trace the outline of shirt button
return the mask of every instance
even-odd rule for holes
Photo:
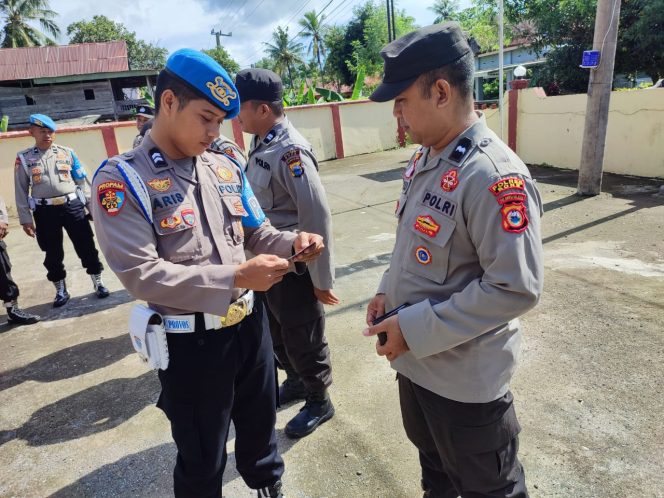
[[[198,338],[197,343],[200,346],[204,346],[205,344],[205,340],[203,339],[199,339]]]
[[[480,143],[479,145],[483,147],[485,147],[489,145],[491,141],[491,139],[489,138],[484,138]]]

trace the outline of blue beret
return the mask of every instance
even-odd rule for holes
[[[167,60],[165,71],[180,80],[204,98],[227,113],[226,119],[231,119],[237,116],[240,106],[240,100],[238,92],[232,80],[224,68],[213,59],[200,51],[189,49],[180,49],[173,53]]]
[[[56,131],[57,127],[54,121],[49,117],[45,115],[41,114],[32,114],[29,118],[30,124],[50,129],[52,131]]]

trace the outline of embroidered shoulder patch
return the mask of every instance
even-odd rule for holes
[[[526,210],[526,206],[522,203],[513,203],[504,205],[501,209],[503,229],[508,232],[515,233],[520,233],[526,230],[528,224],[528,220]]]
[[[422,246],[418,246],[415,251],[415,257],[418,263],[423,265],[427,265],[431,263],[432,259],[431,253],[426,247]]]
[[[432,216],[428,215],[419,215],[416,219],[414,225],[414,229],[430,237],[435,237],[438,233],[440,229],[440,225],[434,220]]]
[[[301,162],[300,150],[296,148],[292,148],[285,153],[282,157],[281,160],[285,162],[289,169],[292,176],[297,178],[303,176],[304,172]]]
[[[522,178],[516,177],[506,177],[502,178],[494,183],[489,187],[489,191],[496,196],[507,190],[525,190],[525,182]]]
[[[126,187],[124,183],[120,181],[107,181],[98,185],[97,190],[97,197],[99,204],[105,211],[107,215],[112,216],[118,215],[124,205],[126,196]]]
[[[147,183],[151,188],[160,192],[165,192],[169,190],[172,186],[172,182],[171,178],[167,177],[168,178],[156,178],[149,181]]]
[[[236,155],[232,147],[228,146],[223,149],[223,153],[233,158],[233,159],[237,159]]]

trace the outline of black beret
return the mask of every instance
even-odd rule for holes
[[[405,90],[422,74],[428,71],[445,66],[459,59],[472,51],[458,23],[454,22],[446,22],[425,27],[407,34],[385,46],[380,52],[384,60],[384,72],[383,81],[370,97],[372,101],[382,102],[391,100]]]
[[[275,73],[267,69],[257,68],[241,70],[236,77],[235,85],[239,93],[241,102],[252,100],[256,100],[270,102],[281,102],[283,97],[283,86],[281,78]]]

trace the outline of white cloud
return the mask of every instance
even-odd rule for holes
[[[69,24],[83,19],[88,21],[95,15],[104,15],[117,22],[123,23],[129,30],[135,31],[140,38],[167,48],[171,52],[185,46],[197,49],[214,47],[216,42],[210,31],[214,29],[232,33],[232,37],[221,37],[222,44],[243,67],[263,57],[264,43],[270,41],[272,33],[277,25],[289,26],[289,34],[294,35],[301,29],[297,23],[305,12],[314,9],[319,12],[330,0],[115,0],[111,2],[91,2],[87,0],[50,0],[50,7],[61,15],[56,19],[62,31],[61,43],[67,43],[66,28]],[[417,24],[424,25],[430,23],[434,16],[427,8],[434,0],[397,0],[396,7],[415,17]],[[332,13],[332,23],[345,23],[351,18],[353,6],[360,4],[365,0],[333,0],[325,12]],[[470,0],[464,0],[461,5],[466,6]]]

